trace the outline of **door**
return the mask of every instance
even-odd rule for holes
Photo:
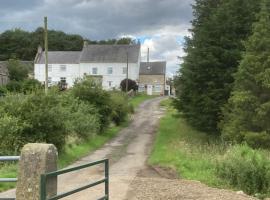
[[[151,85],[147,85],[147,95],[152,95],[153,91],[153,86]]]

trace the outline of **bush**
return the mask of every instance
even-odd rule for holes
[[[128,98],[126,94],[121,92],[112,92],[111,95],[111,105],[113,109],[112,112],[112,121],[117,125],[119,125],[126,120],[127,116],[131,109],[128,103]]]
[[[65,121],[67,118],[63,109],[59,104],[60,100],[59,95],[57,95],[53,92],[50,92],[47,96],[40,92],[41,93],[36,94],[24,95],[9,95],[6,97],[1,99],[0,120],[3,122],[0,131],[0,135],[3,139],[8,132],[14,136],[14,144],[9,144],[10,141],[0,140],[1,146],[9,146],[8,150],[11,152],[17,151],[19,149],[25,144],[31,142],[42,142],[51,143],[55,144],[59,151],[63,148],[68,131],[67,130],[65,125]],[[19,127],[12,129],[15,122],[15,127]],[[14,122],[10,122],[14,119]]]
[[[24,93],[36,91],[42,88],[42,86],[40,82],[38,80],[34,79],[25,79],[22,83],[22,90]]]
[[[3,96],[5,96],[7,92],[7,88],[4,86],[0,86],[0,97]]]
[[[136,91],[138,90],[138,86],[136,82],[136,81],[129,79],[128,80],[128,91],[132,90]],[[128,79],[125,79],[121,81],[120,86],[121,90],[124,92],[126,92],[126,80]]]
[[[111,101],[109,92],[103,90],[101,85],[97,84],[95,80],[88,77],[85,78],[77,81],[71,91],[74,97],[87,103],[92,105],[97,109],[100,116],[100,132],[101,132],[109,126],[112,112],[113,110],[111,105]]]
[[[237,145],[231,149],[218,161],[217,166],[217,173],[220,178],[224,179],[229,182],[232,186],[239,188],[245,192],[249,194],[255,194],[259,193],[262,194],[266,194],[270,192],[270,161],[268,157],[261,152],[257,150],[253,150],[253,149],[246,145]]]
[[[65,111],[67,118],[68,119],[64,121],[69,132],[78,138],[82,139],[86,139],[96,134],[100,128],[99,118],[100,118],[98,111],[94,106],[86,103],[78,99],[73,97],[70,93],[66,92],[61,95],[61,106],[65,107]]]
[[[8,91],[13,92],[21,92],[23,87],[22,82],[20,81],[12,80],[8,83],[7,83],[6,87]]]

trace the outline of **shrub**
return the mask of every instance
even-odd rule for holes
[[[42,86],[40,82],[38,80],[34,79],[25,79],[22,83],[22,90],[24,93],[36,91],[42,88]]]
[[[258,193],[265,194],[270,192],[270,162],[269,158],[261,152],[257,150],[253,150],[253,149],[246,145],[237,145],[232,148],[218,161],[217,166],[217,173],[220,178],[224,179],[229,182],[232,186],[239,188],[245,192],[249,194],[256,194]]]
[[[137,91],[138,89],[138,85],[137,85],[136,81],[129,79],[128,80],[128,91],[132,90]],[[128,79],[125,79],[121,81],[120,86],[122,91],[125,92],[126,92],[126,80]]]
[[[65,111],[67,118],[68,119],[64,121],[69,132],[78,138],[82,139],[86,139],[96,134],[100,128],[99,118],[100,118],[98,111],[93,105],[85,103],[77,98],[75,98],[68,92],[62,94],[61,97],[61,106],[65,107]]]
[[[0,97],[3,96],[5,96],[7,92],[7,88],[4,86],[0,86]]]
[[[22,82],[20,81],[12,80],[8,83],[7,83],[6,87],[8,91],[13,92],[21,92],[22,90]]]
[[[59,95],[57,95],[53,92],[51,92],[47,95],[41,93],[26,95],[10,95],[0,100],[1,107],[0,112],[1,113],[0,118],[3,123],[0,132],[1,137],[9,132],[16,136],[18,141],[14,144],[10,144],[10,150],[14,152],[16,150],[21,148],[25,143],[34,142],[42,142],[51,143],[55,144],[57,148],[61,151],[62,147],[64,146],[66,137],[68,132],[65,125],[65,121],[67,118],[63,109],[60,105],[60,100]],[[11,119],[15,119],[14,124],[16,121],[19,128],[13,130],[12,127]],[[1,145],[5,143],[5,141],[0,141]],[[19,126],[21,123],[24,126]]]
[[[113,109],[112,114],[112,121],[117,125],[119,125],[126,120],[127,116],[130,111],[130,107],[128,103],[128,98],[126,94],[121,92],[117,92],[115,91],[111,93],[111,105]]]
[[[109,92],[103,90],[101,85],[97,84],[95,80],[88,77],[83,78],[85,79],[79,80],[77,81],[71,91],[74,97],[87,103],[92,105],[97,108],[98,112],[100,116],[100,132],[102,132],[105,128],[109,126],[111,117],[112,111],[111,101]]]
[[[23,134],[22,134],[24,129],[27,125],[18,118],[13,116],[10,116],[6,114],[0,116],[0,155],[16,154],[19,152],[20,146],[21,148],[24,144],[25,139],[23,138]]]

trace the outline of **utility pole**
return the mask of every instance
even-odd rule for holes
[[[147,50],[147,64],[148,66],[146,67],[149,67],[149,47]]]
[[[126,92],[128,92],[128,80],[129,76],[128,78],[129,66],[129,55],[127,50],[127,63],[126,76]]]
[[[47,17],[44,17],[44,38],[45,54],[45,94],[49,93],[48,92],[48,39],[47,24]]]

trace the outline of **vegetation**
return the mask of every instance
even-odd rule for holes
[[[128,91],[132,90],[136,91],[138,90],[138,86],[136,82],[136,81],[130,79],[129,78],[127,82],[127,79],[123,79],[125,80],[122,80],[120,84],[121,90],[125,92],[126,90],[127,88],[128,90]],[[128,89],[127,87],[126,89],[127,85],[128,83]]]
[[[246,145],[236,145],[229,149],[224,156],[223,156],[218,160],[217,171],[218,176],[223,179],[227,181],[231,185],[242,190],[248,194],[270,194],[270,159],[262,152],[254,150]]]
[[[16,58],[22,60],[34,60],[39,45],[44,46],[44,32],[43,28],[39,27],[34,32],[28,32],[20,29],[8,30],[0,34],[0,60],[7,60],[12,58]],[[48,30],[48,42],[49,42],[48,46],[50,51],[80,51],[83,46],[84,39],[82,36],[74,34],[67,34],[61,31],[52,30]],[[127,44],[136,43],[130,38],[124,38],[117,39],[112,39],[99,41],[95,41],[87,40],[89,44]]]
[[[128,113],[132,111],[134,106],[138,106],[148,96],[136,96],[127,100],[127,96],[123,93],[119,92],[108,92],[112,109],[110,126],[100,132],[100,116],[97,108],[86,100],[84,101],[74,97],[74,92],[70,91],[61,92],[51,89],[46,97],[40,90],[30,94],[9,94],[5,97],[0,98],[1,103],[0,116],[0,150],[1,154],[18,155],[21,146],[27,142],[43,142],[48,140],[61,148],[58,166],[61,168],[65,167],[82,157],[85,156],[101,146],[116,135],[120,130],[128,124]],[[14,162],[10,164],[0,164],[0,177],[17,177],[17,166]],[[57,137],[45,138],[55,134],[55,130],[50,133],[48,129],[55,126],[62,127],[65,131],[59,133],[64,137],[62,138]],[[0,183],[0,192],[15,186],[13,183]],[[87,79],[77,83],[86,87],[88,83],[93,83]],[[40,111],[45,112],[46,119],[42,118]],[[31,132],[27,136],[24,127]],[[27,108],[22,107],[31,102]],[[23,120],[27,116],[30,120]],[[62,144],[58,144],[58,141],[62,141]],[[45,105],[48,109],[44,110]],[[48,128],[45,126],[50,123]],[[15,116],[16,112],[20,113]],[[56,130],[61,131],[58,127]],[[83,90],[82,94],[86,94]],[[36,137],[32,138],[33,134]],[[30,111],[33,113],[32,117]],[[56,117],[58,119],[51,119]],[[79,86],[76,87],[77,91]],[[64,121],[58,121],[62,119]],[[5,133],[9,133],[7,136]]]
[[[187,55],[183,58],[184,62],[180,70],[179,76],[176,82],[176,87],[178,90],[178,100],[176,106],[183,114],[188,123],[200,130],[210,133],[219,133],[218,126],[220,119],[222,107],[226,104],[230,94],[233,82],[233,73],[236,71],[240,61],[242,53],[245,49],[243,43],[251,34],[252,24],[255,20],[255,16],[259,9],[260,1],[248,0],[197,0],[194,7],[194,18],[191,31],[192,37],[186,38],[185,51]]]
[[[269,185],[270,155],[269,151],[253,150],[246,145],[238,145],[234,146],[227,144],[217,136],[210,135],[206,133],[197,131],[186,122],[182,115],[177,112],[173,107],[170,99],[162,102],[162,106],[166,106],[167,110],[166,114],[161,120],[160,125],[149,161],[150,164],[172,169],[176,172],[179,177],[192,180],[197,180],[212,186],[220,188],[231,188],[237,190],[242,190],[247,193],[261,197],[269,195],[270,183]]]
[[[270,78],[270,54],[269,56],[270,48],[270,2],[265,1],[258,16],[259,21],[254,24],[253,34],[246,43],[246,51],[241,62],[238,70],[235,76],[235,82],[232,94],[230,98],[227,106],[224,110],[224,120],[222,124],[223,129],[222,132],[224,138],[238,142],[247,142],[250,146],[258,148],[260,147],[269,148],[270,140]]]

